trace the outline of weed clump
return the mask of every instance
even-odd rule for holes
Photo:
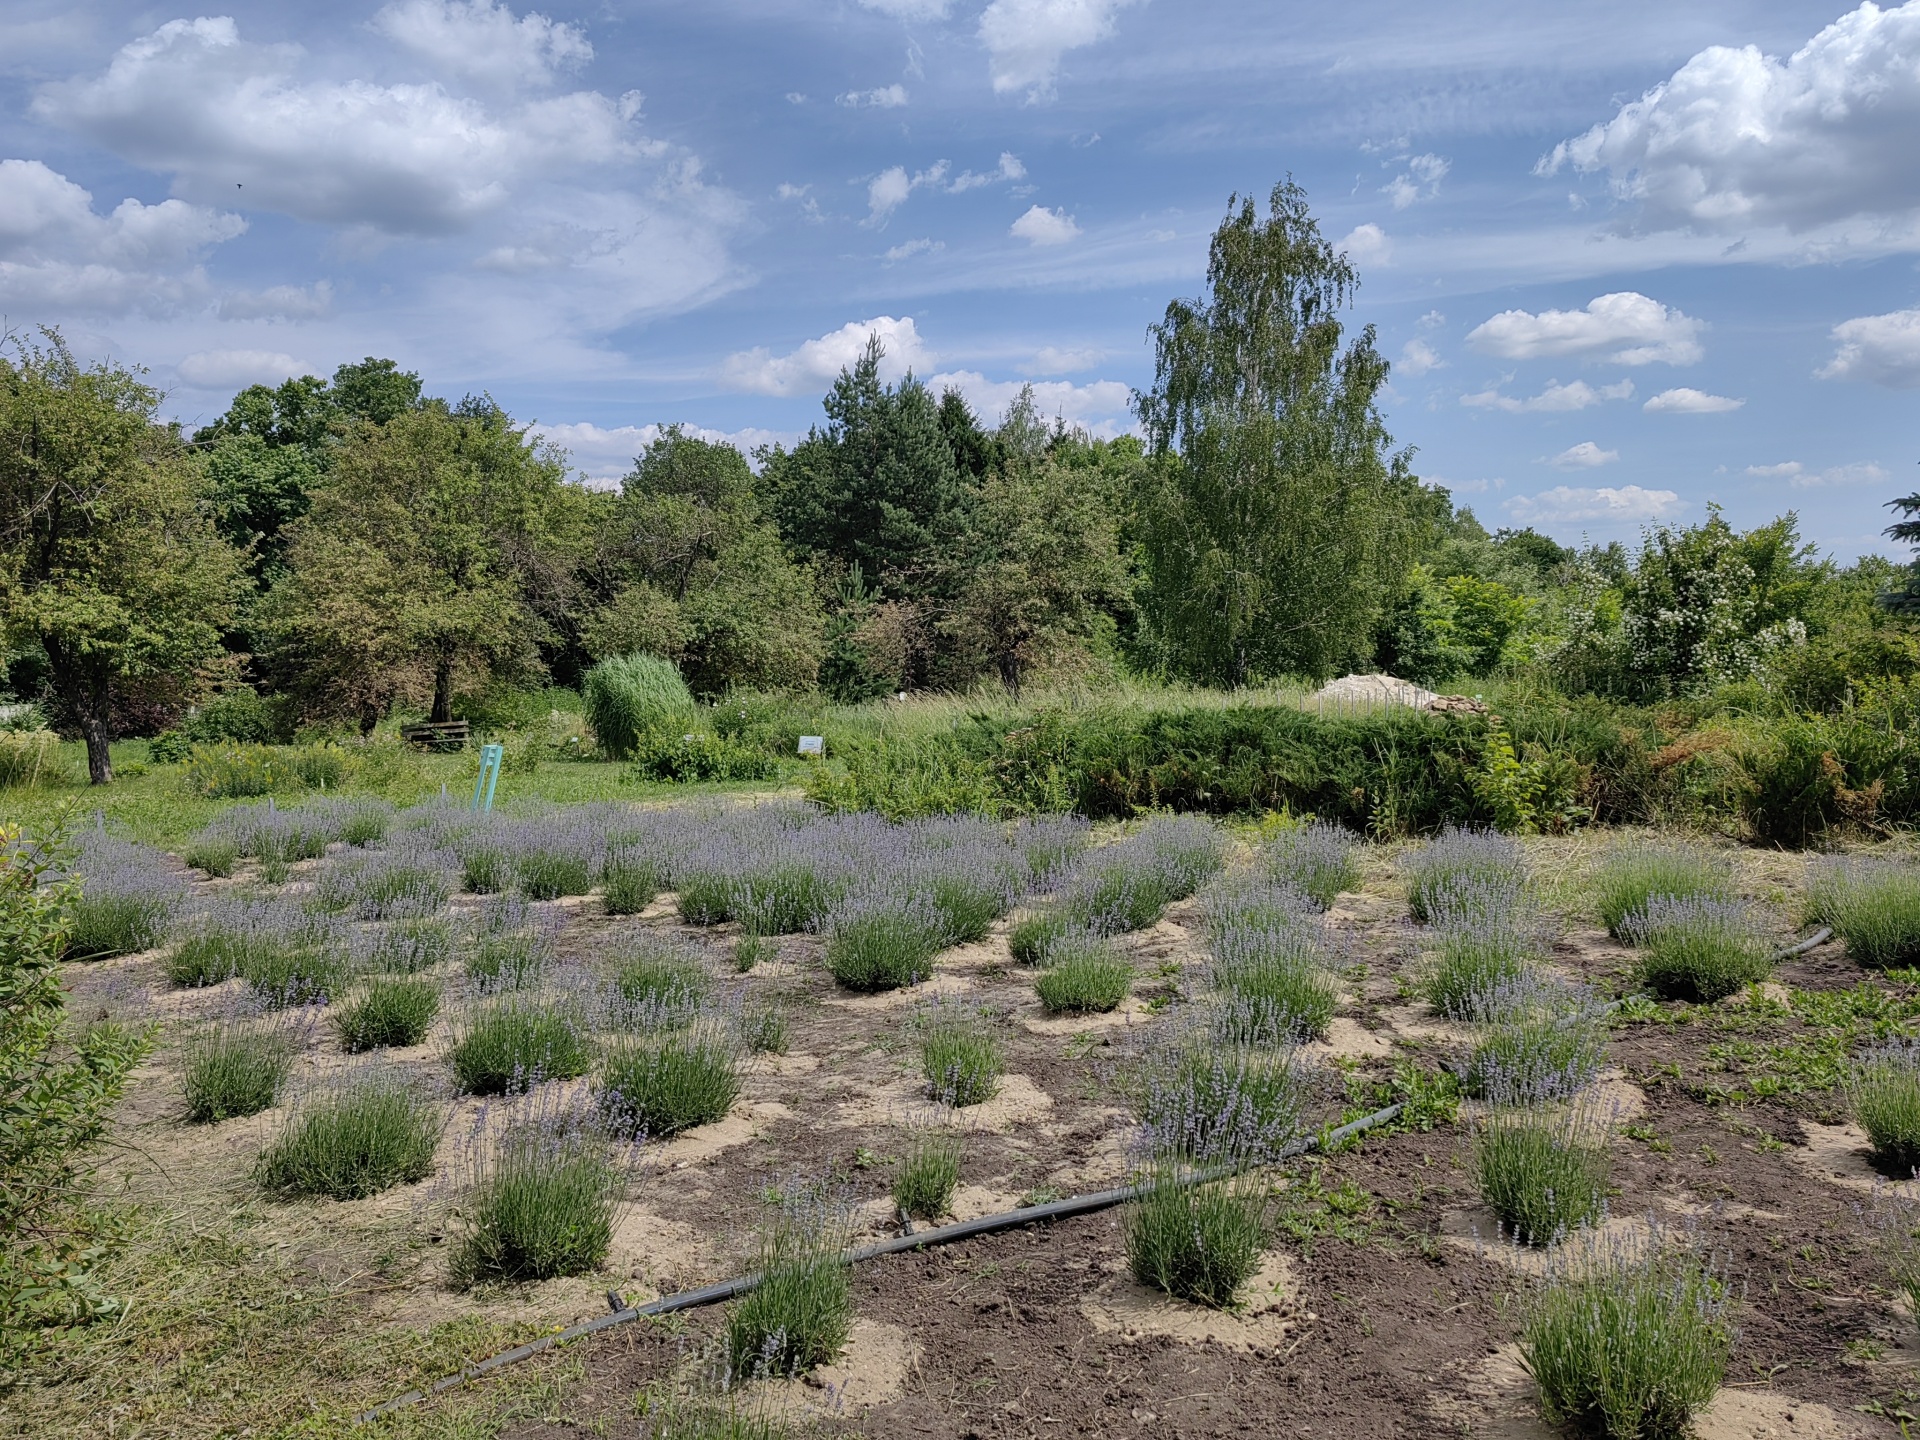
[[[1527,876],[1524,854],[1513,840],[1496,832],[1465,830],[1451,826],[1402,860],[1399,868],[1407,880],[1410,912],[1419,923],[1431,923],[1444,897],[1453,896],[1452,904],[1457,910],[1467,896],[1476,897],[1483,903],[1510,911],[1516,905],[1525,888]]]
[[[471,1149],[465,1232],[453,1257],[452,1276],[463,1288],[489,1280],[522,1281],[574,1275],[593,1270],[605,1260],[627,1178],[627,1166],[611,1152],[594,1114],[542,1095],[511,1114],[491,1147],[484,1135],[475,1135]]]
[[[440,1106],[396,1076],[376,1070],[302,1106],[283,1135],[260,1154],[255,1173],[264,1188],[282,1193],[319,1195],[341,1200],[363,1199],[399,1184],[418,1182],[432,1173],[434,1153],[443,1122]]]
[[[1743,902],[1692,896],[1655,896],[1641,909],[1622,918],[1619,928],[1621,937],[1642,950],[1638,965],[1640,983],[1661,997],[1710,1004],[1766,979],[1772,973],[1771,942]]]
[[[586,1073],[592,1061],[592,1047],[583,1018],[573,1007],[519,995],[506,995],[481,1002],[460,1027],[448,1056],[457,1086],[464,1093],[484,1095],[522,1092],[545,1080],[576,1078]]]
[[[595,1094],[604,1122],[612,1133],[631,1138],[665,1138],[724,1118],[739,1095],[741,1083],[739,1050],[731,1037],[710,1022],[664,1037],[620,1040],[610,1046],[602,1064]]]
[[[1688,849],[1633,842],[1616,845],[1600,865],[1593,884],[1597,911],[1611,936],[1625,938],[1622,926],[1630,916],[1642,914],[1655,897],[1684,898],[1696,897],[1724,901],[1735,899],[1728,865],[1719,858]]]
[[[891,1191],[893,1203],[899,1212],[917,1220],[932,1221],[947,1213],[961,1173],[963,1150],[961,1137],[949,1131],[925,1128],[914,1133],[898,1163]]]
[[[1868,1051],[1852,1066],[1846,1087],[1856,1121],[1870,1138],[1876,1157],[1905,1176],[1920,1164],[1920,1043],[1899,1041]]]
[[[1565,1246],[1550,1263],[1545,1285],[1526,1304],[1519,1343],[1525,1365],[1539,1385],[1544,1410],[1550,1420],[1624,1440],[1678,1440],[1690,1433],[1692,1417],[1712,1399],[1722,1380],[1733,1341],[1724,1282],[1692,1248],[1665,1244],[1658,1234],[1641,1243],[1594,1241]]]
[[[1343,827],[1318,820],[1280,832],[1264,849],[1259,859],[1269,876],[1307,896],[1320,911],[1329,908],[1339,893],[1357,887],[1360,877],[1352,836]]]
[[[1234,1305],[1242,1286],[1257,1268],[1267,1237],[1268,1200],[1263,1184],[1243,1175],[1197,1185],[1175,1164],[1156,1165],[1126,1215],[1126,1255],[1134,1278],[1141,1284],[1189,1302],[1224,1309]]]
[[[725,1343],[730,1373],[735,1380],[803,1374],[832,1359],[845,1345],[851,1333],[853,1309],[845,1249],[850,1228],[841,1207],[813,1195],[788,1198],[778,1219],[764,1230],[758,1252],[759,1285],[727,1312]]]
[[[961,1108],[983,1103],[997,1093],[1004,1063],[999,1042],[983,1028],[983,1017],[977,1012],[963,1012],[959,1007],[935,1006],[921,1020],[921,1067],[929,1097],[945,1105]]]
[[[1035,986],[1040,1002],[1050,1014],[1106,1013],[1115,1010],[1128,995],[1133,976],[1133,968],[1108,940],[1092,935],[1066,937],[1056,942],[1047,953],[1048,968],[1036,978]]]
[[[337,1008],[330,1018],[344,1049],[350,1053],[390,1047],[409,1047],[422,1043],[440,1009],[439,986],[428,980],[375,976],[355,999]]]

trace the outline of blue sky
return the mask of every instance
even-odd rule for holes
[[[1841,557],[1883,547],[1884,500],[1920,484],[1920,0],[1893,9],[1790,3],[1426,4],[1370,0],[1334,7],[1251,0],[715,0],[516,8],[483,0],[246,4],[211,13],[75,0],[11,0],[0,12],[0,313],[13,328],[57,322],[80,350],[147,364],[182,419],[209,419],[238,387],[375,353],[420,370],[434,393],[485,391],[568,447],[583,474],[610,479],[659,423],[679,421],[750,444],[804,431],[833,372],[878,328],[897,366],[962,387],[990,419],[1029,381],[1046,409],[1106,435],[1129,426],[1128,392],[1152,378],[1147,330],[1171,297],[1199,292],[1209,236],[1229,198],[1294,175],[1364,277],[1353,323],[1375,325],[1396,368],[1386,409],[1395,437],[1490,525],[1531,523],[1565,540],[1633,538],[1646,522],[1696,520],[1713,500],[1744,525],[1796,508],[1806,535]]]

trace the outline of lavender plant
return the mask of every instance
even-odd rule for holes
[[[1489,1019],[1480,1007],[1532,974],[1547,945],[1548,933],[1539,916],[1517,899],[1508,900],[1500,882],[1489,884],[1473,876],[1446,887],[1430,897],[1428,913],[1433,923],[1433,948],[1422,978],[1425,997],[1435,1010],[1453,1019]]]
[[[1194,816],[1155,820],[1124,840],[1085,852],[1063,881],[1060,911],[1076,926],[1113,934],[1142,929],[1156,922],[1169,904],[1192,894],[1222,864],[1223,840],[1216,826]]]
[[[1646,1240],[1608,1238],[1563,1248],[1549,1262],[1544,1284],[1523,1306],[1520,1341],[1522,1360],[1539,1385],[1543,1409],[1551,1420],[1623,1440],[1681,1440],[1691,1432],[1692,1419],[1719,1389],[1735,1337],[1729,1317],[1730,1298],[1723,1279],[1692,1245],[1674,1244],[1657,1231]]]
[[[1057,910],[1041,910],[1024,915],[1014,923],[1009,933],[1009,944],[1012,957],[1017,963],[1028,965],[1043,965],[1052,946],[1070,933],[1078,933],[1070,918]]]
[[[464,967],[468,979],[489,992],[526,989],[537,984],[554,962],[554,940],[565,922],[558,913],[510,894],[490,895],[481,905],[468,946]]]
[[[678,1028],[689,1023],[707,998],[713,983],[695,951],[681,942],[667,937],[647,935],[627,940],[620,951],[610,957],[611,991],[609,999],[609,1019],[619,1028],[655,1030]]]
[[[290,902],[278,899],[236,899],[217,902],[198,918],[169,963],[170,978],[180,984],[212,984],[238,974],[261,1003],[277,1010],[325,1001],[347,981],[354,968],[351,939],[335,917],[313,914]]]
[[[1867,1134],[1880,1163],[1904,1177],[1920,1165],[1920,1041],[1898,1040],[1868,1050],[1852,1063],[1845,1086],[1856,1121]]]
[[[1600,1008],[1588,992],[1546,974],[1530,973],[1475,998],[1468,1008],[1484,1020],[1473,1048],[1459,1067],[1462,1086],[1471,1095],[1484,1099],[1496,1094],[1530,1100],[1565,1099],[1589,1087],[1599,1072],[1606,1038],[1600,1019]]]
[[[1035,979],[1035,989],[1042,1004],[1049,1013],[1060,1014],[1110,1013],[1126,999],[1133,981],[1133,968],[1107,938],[1085,933],[1062,937],[1046,952],[1047,969]]]
[[[788,1194],[777,1217],[761,1232],[757,1261],[758,1286],[728,1310],[725,1339],[729,1372],[736,1380],[805,1374],[832,1359],[844,1348],[851,1333],[853,1311],[849,1273],[845,1253],[852,1229],[844,1203],[815,1191]]]
[[[564,809],[556,813],[524,822],[508,831],[515,881],[521,892],[532,900],[547,900],[588,894],[605,865],[605,833],[593,814]]]
[[[1920,965],[1920,872],[1896,862],[1878,859],[1851,858],[1830,862],[1815,869],[1809,881],[1807,923],[1828,924],[1845,943],[1848,956],[1860,965],[1882,969]]]
[[[184,1048],[182,1078],[186,1118],[194,1123],[212,1123],[256,1114],[277,1104],[297,1056],[311,1034],[311,1023],[305,1016],[261,1017],[240,1010],[218,1019],[194,1035]]]
[[[1870,1239],[1887,1269],[1895,1291],[1908,1301],[1910,1316],[1920,1320],[1920,1199],[1902,1189],[1876,1184],[1871,1206],[1864,1214]]]
[[[1275,1156],[1299,1134],[1310,1089],[1305,1069],[1292,1048],[1264,1049],[1219,1044],[1199,1018],[1157,1029],[1139,1043],[1122,1078],[1132,1097],[1142,1129],[1141,1149],[1152,1156],[1191,1163],[1261,1163]]]
[[[239,858],[239,844],[232,835],[208,833],[196,838],[183,849],[182,858],[189,867],[199,869],[210,878],[227,878],[233,874]]]
[[[261,1153],[254,1171],[264,1189],[287,1194],[321,1195],[340,1200],[364,1199],[399,1184],[419,1182],[434,1172],[434,1154],[445,1120],[442,1106],[398,1073],[380,1065],[311,1096],[298,1105],[285,1131]]]
[[[1340,892],[1356,888],[1360,879],[1353,835],[1338,825],[1316,820],[1281,832],[1262,849],[1259,863],[1276,882],[1290,886],[1306,896],[1321,910],[1329,908]]]
[[[320,872],[314,901],[322,909],[344,912],[363,920],[381,920],[432,913],[443,907],[453,890],[460,868],[453,853],[417,844],[376,851],[359,851],[340,857]]]
[[[611,1133],[634,1139],[668,1138],[687,1129],[723,1120],[739,1095],[742,1084],[740,1051],[731,1028],[710,1016],[677,1033],[639,1038],[627,1037],[614,1041],[605,1053],[595,1091],[603,1122]]]
[[[1235,1304],[1241,1288],[1256,1270],[1267,1239],[1267,1219],[1270,1205],[1265,1182],[1244,1174],[1196,1185],[1193,1175],[1175,1161],[1156,1162],[1140,1184],[1141,1196],[1127,1208],[1125,1243],[1130,1270],[1139,1283],[1188,1302],[1226,1310]]]
[[[1024,861],[1031,884],[1044,885],[1067,866],[1087,847],[1092,827],[1083,817],[1076,815],[1031,816],[1014,823],[1009,839]]]
[[[415,974],[432,969],[453,959],[457,946],[454,922],[451,916],[442,913],[402,917],[360,932],[356,942],[357,964],[361,970],[394,974]]]
[[[1527,878],[1524,854],[1513,840],[1496,832],[1464,830],[1451,826],[1400,861],[1401,872],[1407,881],[1410,911],[1417,922],[1430,923],[1443,896],[1452,895],[1456,909],[1468,896],[1502,909],[1513,909],[1524,892]]]
[[[1522,1244],[1544,1246],[1595,1220],[1602,1211],[1610,1174],[1605,1129],[1592,1114],[1590,1102],[1577,1100],[1556,1104],[1496,1104],[1480,1121],[1474,1141],[1474,1162],[1481,1195],[1506,1229]]]
[[[1210,981],[1219,998],[1214,1025],[1223,1039],[1234,1044],[1281,1045],[1326,1033],[1338,1001],[1327,936],[1317,917],[1285,904],[1298,893],[1282,889],[1277,900],[1269,890],[1253,889],[1241,893],[1252,903],[1236,911],[1221,904],[1212,915]]]
[[[871,992],[901,988],[917,984],[931,974],[933,961],[943,944],[945,919],[929,898],[881,889],[862,889],[847,896],[828,913],[823,923],[825,966],[833,978],[851,990]]]
[[[997,1038],[983,1026],[984,1017],[975,1009],[938,1001],[919,1018],[921,1066],[928,1096],[947,1107],[962,1108],[986,1102],[997,1093],[1005,1062]]]
[[[488,1281],[538,1280],[589,1272],[604,1262],[632,1166],[629,1151],[609,1146],[594,1109],[544,1089],[515,1104],[497,1126],[484,1114],[477,1122],[468,1146],[466,1195],[461,1209],[466,1228],[455,1250],[451,1270],[455,1283],[464,1287]]]
[[[1689,849],[1629,840],[1615,845],[1603,860],[1592,881],[1596,908],[1610,935],[1624,939],[1623,925],[1630,916],[1644,913],[1654,898],[1699,898],[1723,901],[1735,900],[1729,864],[1722,858]]]
[[[602,894],[606,912],[611,915],[637,915],[655,900],[663,887],[663,868],[658,859],[636,839],[622,843],[609,843],[602,869]]]
[[[344,1050],[350,1053],[393,1047],[410,1047],[423,1042],[440,1008],[439,985],[426,979],[376,976],[349,1001],[335,1008],[329,1017]]]
[[[964,1150],[962,1136],[948,1128],[923,1124],[913,1126],[896,1166],[890,1194],[897,1213],[930,1223],[947,1213],[961,1174]]]
[[[149,950],[160,944],[187,894],[187,880],[169,867],[164,856],[152,848],[112,837],[97,829],[78,831],[67,873],[79,879],[80,891],[70,910],[70,924],[63,959],[92,960]]]
[[[464,1093],[486,1095],[525,1092],[544,1080],[571,1079],[586,1074],[592,1063],[593,1048],[586,1020],[577,1006],[564,1001],[547,1001],[524,994],[507,994],[481,1000],[458,1022],[448,1057],[457,1087]]]
[[[1664,998],[1709,1004],[1767,979],[1772,972],[1772,941],[1750,909],[1742,901],[1716,899],[1701,895],[1658,895],[1620,921],[1618,935],[1641,950],[1638,965],[1640,984]]]

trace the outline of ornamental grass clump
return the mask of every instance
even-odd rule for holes
[[[462,1288],[491,1281],[529,1281],[581,1274],[597,1269],[606,1257],[631,1170],[631,1151],[608,1141],[594,1109],[545,1090],[509,1107],[503,1119],[481,1116],[468,1143],[466,1194],[460,1211],[466,1226],[452,1257],[451,1276]]]
[[[527,989],[538,984],[554,963],[554,940],[565,921],[559,914],[510,894],[490,895],[481,905],[463,963],[467,978],[484,991],[493,992]]]
[[[921,1067],[928,1097],[956,1109],[983,1103],[997,1094],[1005,1061],[997,1038],[985,1028],[986,1019],[978,1010],[937,1002],[919,1019]]]
[[[1673,1241],[1657,1230],[1644,1239],[1598,1237],[1561,1247],[1549,1261],[1544,1283],[1523,1305],[1519,1343],[1523,1362],[1539,1386],[1543,1411],[1550,1420],[1617,1440],[1682,1440],[1721,1384],[1735,1337],[1726,1280],[1692,1245]]]
[[[693,1127],[722,1120],[739,1096],[742,1084],[740,1047],[734,1032],[714,1017],[706,1017],[680,1032],[642,1037],[622,1037],[608,1045],[595,1086],[596,1103],[610,1133],[633,1139],[665,1139]]]
[[[483,1095],[515,1093],[531,1089],[542,1081],[575,1078],[587,1073],[593,1061],[593,1047],[585,1017],[576,1005],[522,994],[506,994],[481,1000],[459,1021],[447,1056],[458,1088],[465,1093]]]
[[[1272,880],[1290,886],[1309,898],[1318,909],[1327,910],[1340,893],[1357,887],[1360,877],[1353,836],[1341,826],[1316,820],[1281,832],[1260,851],[1259,863]]]
[[[916,985],[932,973],[933,960],[943,946],[945,920],[927,896],[896,893],[884,890],[863,890],[847,896],[824,918],[824,965],[837,982],[853,990],[872,993]]]
[[[70,922],[63,958],[70,961],[91,960],[146,951],[160,944],[187,895],[188,880],[170,868],[163,854],[149,847],[117,839],[95,828],[78,833],[68,874],[79,880],[79,893],[69,909]]]
[[[1906,1179],[1920,1163],[1920,1042],[1904,1040],[1877,1047],[1862,1054],[1850,1068],[1846,1089],[1856,1121],[1869,1137],[1878,1162]]]
[[[1418,923],[1431,923],[1444,898],[1455,911],[1470,900],[1477,900],[1503,913],[1516,908],[1527,886],[1527,871],[1523,852],[1514,840],[1497,832],[1465,830],[1449,825],[1430,841],[1401,859],[1399,869],[1407,881],[1410,912]]]
[[[1880,969],[1920,966],[1920,871],[1896,862],[1872,859],[1834,861],[1817,871],[1809,899],[1809,922],[1829,924],[1846,945],[1847,955],[1859,965]]]
[[[853,1315],[849,1268],[845,1257],[852,1225],[845,1205],[808,1188],[785,1198],[778,1216],[762,1230],[755,1268],[760,1284],[728,1310],[724,1332],[729,1378],[734,1383],[755,1379],[800,1376],[833,1359],[845,1346],[851,1334]]]
[[[1186,1168],[1171,1160],[1156,1162],[1140,1183],[1141,1195],[1126,1209],[1125,1246],[1130,1269],[1137,1282],[1187,1302],[1219,1309],[1232,1308],[1242,1287],[1258,1268],[1267,1240],[1270,1202],[1265,1182],[1243,1174],[1197,1184]]]
[[[263,1188],[280,1193],[324,1196],[339,1200],[364,1199],[396,1185],[421,1181],[434,1172],[434,1153],[445,1121],[442,1105],[399,1074],[377,1066],[298,1104],[284,1132],[261,1153],[254,1171]]]
[[[186,1118],[194,1123],[212,1123],[256,1114],[277,1104],[295,1061],[312,1033],[312,1024],[305,1016],[267,1017],[232,1014],[207,1026],[192,1037],[185,1048],[182,1076]]]
[[[1629,917],[1644,913],[1653,898],[1698,898],[1726,901],[1735,899],[1730,866],[1722,857],[1690,849],[1635,841],[1615,844],[1594,874],[1593,889],[1597,911],[1611,936],[1626,938],[1622,927]]]
[[[1272,1158],[1299,1136],[1311,1088],[1310,1077],[1292,1047],[1266,1048],[1221,1044],[1198,1017],[1185,1023],[1177,1022],[1143,1039],[1121,1078],[1131,1095],[1142,1130],[1142,1147],[1149,1155],[1188,1163],[1261,1163]]]
[[[1701,1003],[1717,1001],[1771,976],[1773,943],[1750,908],[1743,901],[1717,899],[1701,895],[1661,896],[1650,898],[1644,908],[1621,918],[1618,934],[1642,952],[1638,958],[1639,983],[1662,998]]]
[[[696,705],[676,666],[671,661],[638,653],[604,659],[589,669],[581,680],[581,695],[597,746],[612,759],[629,759],[643,739],[656,734],[677,733],[690,727]]]
[[[914,1127],[896,1164],[891,1194],[896,1211],[915,1220],[935,1221],[948,1212],[962,1171],[964,1147],[961,1136],[949,1129],[929,1125]]]
[[[356,996],[335,1008],[329,1018],[344,1050],[351,1053],[384,1048],[405,1048],[423,1043],[442,1004],[438,984],[428,979],[377,976],[369,980]]]
[[[1606,1128],[1593,1113],[1590,1101],[1525,1103],[1526,1097],[1503,1093],[1499,1080],[1489,1087],[1495,1102],[1478,1126],[1472,1147],[1476,1177],[1483,1198],[1504,1229],[1523,1245],[1546,1246],[1595,1221],[1603,1211],[1610,1174]]]
[[[1062,937],[1047,950],[1046,968],[1035,980],[1035,990],[1045,1010],[1056,1015],[1112,1012],[1127,998],[1134,975],[1133,967],[1108,938],[1084,932]]]

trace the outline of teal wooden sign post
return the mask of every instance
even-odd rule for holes
[[[471,808],[477,812],[491,812],[504,753],[503,746],[499,744],[485,744],[480,749],[480,766]]]

